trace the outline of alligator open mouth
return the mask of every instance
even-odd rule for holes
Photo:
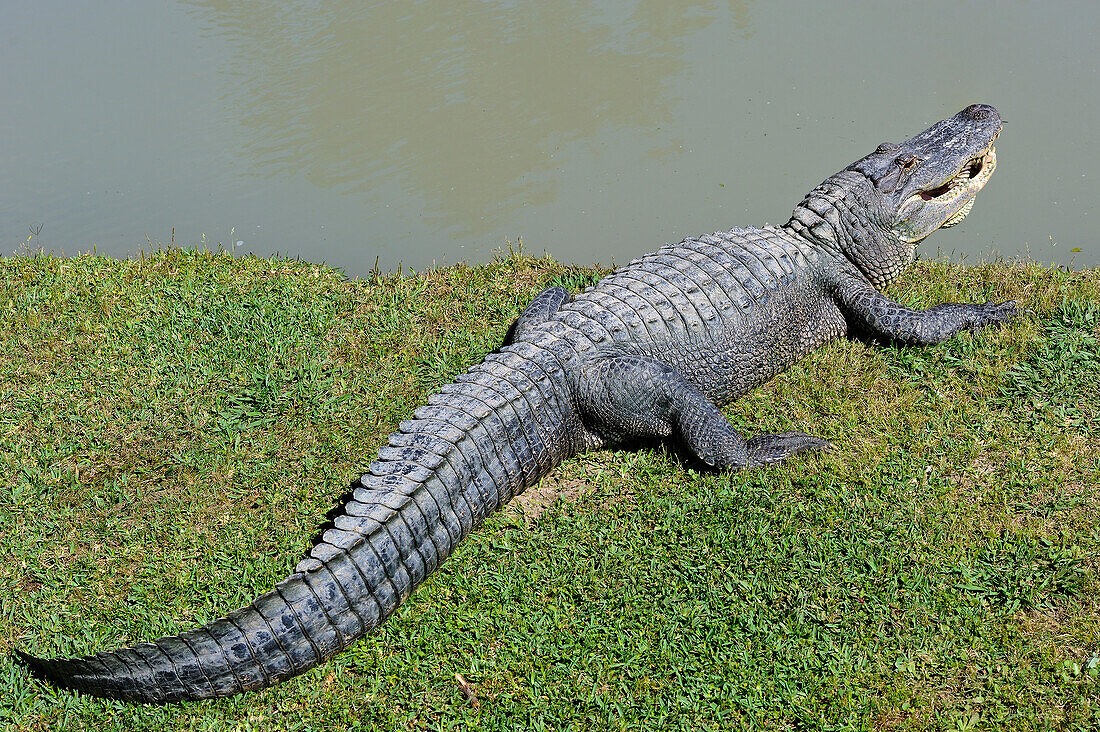
[[[971,211],[977,194],[989,180],[996,166],[995,148],[991,145],[985,152],[967,161],[957,173],[944,183],[934,188],[921,191],[914,197],[931,204],[938,209],[945,212],[955,208],[940,225],[940,228],[949,228],[961,222]]]
[[[968,161],[959,172],[945,183],[935,188],[919,192],[920,197],[924,200],[928,201],[939,198],[947,197],[973,189],[974,193],[982,187],[991,174],[996,162],[995,148],[991,146],[985,153]]]
[[[996,152],[991,140],[986,150],[968,160],[949,178],[938,185],[912,193],[898,211],[898,222],[894,227],[895,234],[904,242],[916,244],[937,228],[948,228],[956,225],[968,216],[973,206],[976,196],[990,179],[996,167]]]

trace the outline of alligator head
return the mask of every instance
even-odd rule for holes
[[[989,180],[996,166],[996,157],[993,145],[1003,126],[999,113],[990,105],[974,104],[902,144],[883,143],[871,154],[852,164],[848,169],[861,173],[871,180],[879,193],[889,197],[894,214],[890,229],[899,240],[913,246],[937,229],[956,225],[970,212],[976,195]]]
[[[974,104],[903,143],[884,143],[811,191],[795,211],[788,226],[800,234],[839,251],[879,289],[894,280],[914,260],[916,245],[937,229],[958,224],[971,210],[975,196],[990,178],[997,163],[993,143],[1004,126],[998,111],[989,105]]]

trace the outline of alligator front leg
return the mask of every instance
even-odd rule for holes
[[[561,306],[572,301],[572,297],[568,291],[559,286],[553,286],[544,290],[532,300],[510,327],[503,341],[502,346],[506,346],[515,341],[526,331],[538,324],[544,322],[554,315]]]
[[[904,345],[929,345],[941,342],[963,330],[971,330],[1012,320],[1020,314],[1015,301],[979,304],[961,303],[945,303],[922,310],[911,309],[888,298],[865,283],[853,280],[841,284],[836,293],[837,300],[851,331],[860,332]]]
[[[617,437],[636,436],[666,437],[676,434],[698,458],[710,467],[733,470],[779,462],[792,455],[805,451],[830,447],[826,441],[800,432],[760,435],[747,440],[742,437],[713,403],[683,376],[658,360],[643,356],[625,355],[599,359],[582,371],[581,406],[590,429]]]

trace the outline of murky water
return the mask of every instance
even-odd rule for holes
[[[1100,239],[1091,226],[1098,217],[1098,56],[1092,34],[1100,24],[1100,3],[925,2],[904,4],[621,0],[596,4],[577,1],[246,3],[215,1],[94,4],[4,1],[0,6],[0,250],[88,251],[123,256],[171,242],[295,256],[338,265],[354,276],[370,269],[485,260],[510,239],[565,261],[618,263],[685,236],[741,225],[783,222],[808,188],[884,141],[905,138],[974,101],[993,103],[1009,122],[998,144],[999,169],[966,222],[929,240],[921,251],[978,257],[1027,251],[1036,259],[1085,266],[1100,265]]]

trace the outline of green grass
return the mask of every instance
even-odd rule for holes
[[[34,682],[9,656],[16,646],[41,655],[84,653],[175,632],[245,604],[291,570],[336,497],[367,464],[387,433],[433,391],[496,345],[527,299],[550,282],[575,288],[590,282],[592,271],[514,255],[484,266],[351,281],[319,265],[176,250],[133,261],[40,256],[0,260],[0,725],[29,730],[614,729],[1095,729],[1100,723],[1100,529],[1100,271],[1070,272],[1031,265],[919,263],[891,294],[911,304],[1015,298],[1033,312],[1015,324],[924,349],[881,348],[847,341],[832,344],[727,410],[745,433],[800,428],[831,440],[833,452],[754,472],[718,476],[686,469],[667,448],[588,454],[564,464],[540,488],[570,495],[537,516],[503,511],[476,532],[382,629],[323,667],[274,688],[228,700],[156,709],[81,697]],[[455,673],[471,682],[478,704],[462,694]]]

